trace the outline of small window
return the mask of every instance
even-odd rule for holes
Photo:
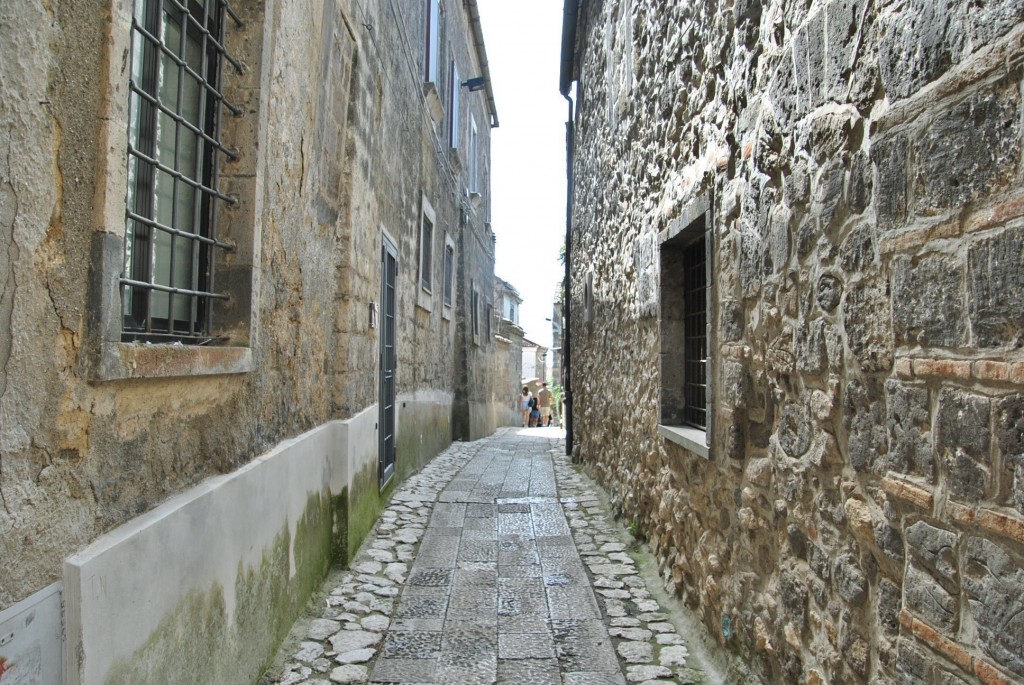
[[[432,289],[432,254],[433,232],[433,223],[425,214],[422,218],[420,243],[420,281],[422,289],[430,292]]]
[[[468,153],[469,159],[469,191],[472,193],[479,193],[478,184],[479,180],[478,171],[478,135],[475,117],[471,114],[470,119],[470,130],[469,149]]]
[[[479,327],[479,295],[474,286],[472,291],[471,302],[471,311],[472,333],[475,339],[478,338],[480,330]]]
[[[226,61],[239,65],[224,49],[225,3],[180,3],[173,0],[136,0],[132,26],[125,245],[123,274],[121,278],[122,340],[203,344],[213,341],[211,316],[214,301],[229,299],[214,287],[215,254],[231,248],[217,238],[217,218],[225,203],[234,202],[217,187],[220,163],[233,155],[220,141],[222,110],[239,111],[225,100],[219,81]]]
[[[709,306],[714,296],[711,268],[710,196],[704,196],[696,201],[663,235],[660,250],[660,264],[661,426],[659,432],[665,437],[706,458],[710,452],[708,439],[712,432],[712,388],[709,382],[712,377],[710,351],[714,349],[709,338]]]
[[[444,260],[443,304],[447,307],[451,307],[453,302],[454,278],[454,244],[447,235],[446,240]]]
[[[438,83],[440,66],[440,45],[441,9],[439,0],[426,0],[426,19],[424,77],[427,82]]]
[[[450,62],[450,68],[448,112],[448,140],[450,148],[455,149],[459,148],[459,128],[460,106],[459,100],[460,90],[460,77],[453,58]]]
[[[492,322],[494,318],[494,309],[492,304],[488,304],[486,308],[485,325],[485,335],[488,342],[492,337]]]

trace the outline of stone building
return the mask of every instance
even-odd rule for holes
[[[696,611],[710,633],[768,682],[904,684],[1024,683],[1024,267],[1024,186],[1022,180],[1024,4],[1013,0],[941,3],[924,0],[738,0],[730,3],[639,0],[566,0],[561,85],[570,107],[569,331],[574,452],[610,491],[621,514],[649,541],[667,586]],[[629,403],[607,403],[607,396],[629,396]]]
[[[479,389],[518,383],[488,326],[493,294],[494,241],[490,226],[490,129],[498,123],[476,1],[370,2],[339,0],[178,3],[170,0],[58,0],[0,4],[0,439],[0,634],[0,654],[32,683],[187,682],[252,683],[331,563],[344,563],[374,521],[395,484],[459,437],[480,437],[505,420],[507,400]],[[66,625],[66,662],[60,659],[62,624]]]

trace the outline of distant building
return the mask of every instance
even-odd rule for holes
[[[540,382],[548,381],[546,368],[548,348],[540,345],[528,339],[524,338],[522,352],[522,378],[523,384],[527,384],[532,383],[538,386]]]

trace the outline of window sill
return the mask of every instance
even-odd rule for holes
[[[433,295],[431,291],[426,290],[421,287],[418,291],[416,305],[419,308],[429,312],[433,312]]]
[[[707,435],[705,431],[690,427],[679,426],[659,425],[658,430],[662,437],[705,459],[710,459],[709,447],[706,443]]]
[[[92,380],[103,381],[149,378],[163,378],[247,373],[254,369],[251,347],[211,347],[164,344],[106,342],[102,346],[99,362]]]

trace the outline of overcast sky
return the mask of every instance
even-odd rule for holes
[[[562,3],[555,0],[478,0],[500,127],[492,130],[492,224],[497,237],[496,274],[516,287],[523,299],[520,322],[530,340],[550,348],[552,305],[564,271],[557,257],[565,235],[565,123],[569,106],[558,90],[561,31]]]

